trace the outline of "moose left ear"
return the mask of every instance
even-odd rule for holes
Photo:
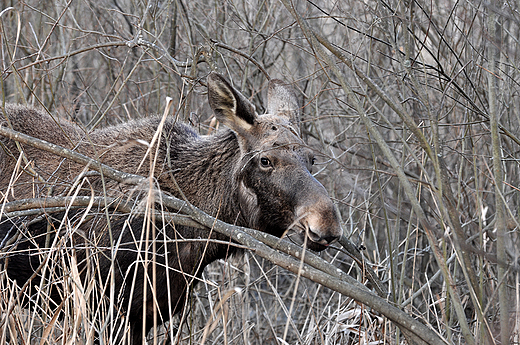
[[[256,122],[256,114],[254,105],[244,96],[230,85],[228,81],[222,76],[215,72],[211,72],[207,77],[208,87],[208,97],[210,105],[219,121],[234,131],[238,133],[248,132]]]
[[[280,116],[285,117],[294,125],[299,129],[300,115],[300,108],[298,100],[294,90],[292,86],[285,84],[282,80],[274,79],[269,82],[268,93],[268,98],[267,113]]]

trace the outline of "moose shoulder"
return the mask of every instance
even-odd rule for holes
[[[194,205],[225,222],[253,228],[281,237],[290,229],[298,232],[312,250],[323,250],[341,235],[341,229],[332,202],[324,188],[311,174],[314,156],[299,136],[299,106],[293,89],[277,79],[269,83],[267,114],[258,115],[253,105],[220,75],[212,72],[208,77],[208,99],[217,119],[228,128],[210,136],[200,136],[189,126],[167,119],[163,124],[156,163],[152,173],[162,191],[185,198]],[[147,331],[153,326],[154,310],[150,301],[155,299],[160,320],[167,320],[169,315],[182,309],[187,288],[207,264],[232,252],[233,247],[218,241],[188,241],[192,239],[208,238],[230,240],[195,228],[160,224],[156,226],[174,241],[157,248],[157,287],[152,296],[151,287],[143,290],[144,265],[135,263],[138,259],[138,250],[147,250],[134,239],[142,239],[143,219],[133,218],[130,222],[115,218],[110,223],[111,232],[121,245],[113,257],[118,269],[114,274],[117,288],[130,325],[132,344],[140,343],[143,335],[142,330]],[[149,161],[143,162],[148,146],[158,129],[162,119],[152,117],[94,131],[87,136],[75,124],[59,121],[40,111],[16,105],[6,105],[4,111],[13,129],[82,153],[121,171],[147,176],[151,174]],[[23,170],[19,168],[20,149],[13,141],[0,136],[0,192],[11,200],[46,195],[50,189],[54,193],[68,193],[77,183],[77,177],[85,172],[85,167],[57,156],[29,147],[24,147],[23,153],[31,163]],[[8,274],[20,284],[25,283],[40,264],[40,258],[26,254],[31,250],[45,245],[45,235],[34,241],[22,241],[14,242],[18,254],[3,256]],[[75,241],[101,248],[110,248],[107,219],[96,219],[75,225],[82,234]],[[90,189],[118,196],[127,192],[124,185],[102,179],[98,174],[86,176]],[[0,222],[0,243],[17,228],[16,220]],[[28,231],[32,234],[45,233],[48,227],[47,221],[31,222]],[[109,255],[99,255],[99,268],[107,277],[112,266]],[[132,290],[125,278],[137,276],[139,281]],[[85,258],[85,251],[78,250],[79,261]],[[5,254],[13,248],[0,248]],[[142,304],[145,291],[147,304]],[[7,125],[7,121],[1,120],[0,125]],[[53,299],[60,300],[59,293]]]

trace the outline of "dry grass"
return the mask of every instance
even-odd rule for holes
[[[1,19],[2,100],[34,105],[82,124],[88,129],[164,112],[166,95],[175,99],[176,114],[206,134],[211,115],[205,96],[205,77],[214,67],[231,79],[262,111],[267,75],[293,82],[303,96],[304,133],[308,143],[320,153],[317,176],[336,201],[349,239],[366,250],[362,251],[385,284],[390,301],[435,330],[449,343],[512,344],[520,343],[519,252],[520,171],[519,26],[518,3],[359,1],[294,2],[296,14],[277,0],[181,1],[86,0],[82,1],[3,1]],[[374,311],[316,283],[288,272],[248,252],[244,257],[214,263],[205,271],[204,280],[191,294],[189,313],[174,317],[164,330],[182,344],[240,344],[394,344],[407,342],[394,324]],[[64,269],[62,277],[48,276],[49,281],[63,281],[64,303],[56,307],[47,297],[50,285],[44,282],[36,296],[29,296],[0,271],[0,343],[20,344],[89,343],[98,330],[108,340],[114,320],[108,320],[109,298],[98,299],[102,287],[96,282],[95,257],[91,257],[88,285],[83,287],[74,270],[74,250],[65,240],[43,256],[48,259],[44,274],[57,265]],[[343,251],[332,249],[321,255],[365,284],[364,272]],[[21,309],[28,298],[33,299],[34,309]],[[1,203],[13,200],[5,194]],[[0,257],[7,254],[0,244]],[[74,230],[63,224],[63,232]]]

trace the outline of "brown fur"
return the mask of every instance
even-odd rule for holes
[[[177,182],[184,196],[194,205],[226,222],[258,229],[281,237],[289,227],[308,235],[310,248],[320,250],[338,238],[341,232],[333,205],[324,188],[310,173],[313,157],[312,152],[300,139],[298,130],[299,116],[298,103],[293,90],[276,79],[269,85],[268,114],[259,116],[252,105],[220,75],[213,73],[208,77],[208,98],[218,120],[230,128],[209,136],[200,136],[190,127],[168,118],[162,130],[157,163],[154,168],[154,177],[162,191],[181,197],[173,181]],[[148,147],[143,142],[150,142],[160,124],[160,118],[150,117],[95,131],[87,135],[77,125],[57,119],[37,110],[16,105],[6,105],[5,112],[13,129],[77,151],[97,159],[118,170],[148,176],[151,168],[147,157],[139,168]],[[232,252],[233,246],[208,242],[173,241],[167,246],[168,261],[165,260],[164,245],[157,241],[157,281],[156,298],[161,319],[167,320],[170,311],[174,313],[182,309],[188,287],[207,264]],[[127,313],[130,324],[133,344],[141,343],[144,265],[135,265],[137,248],[144,243],[132,239],[141,239],[144,219],[134,218],[128,223],[121,217],[113,217],[110,223],[114,240],[121,243],[115,258],[116,293],[121,299],[117,304]],[[16,179],[7,196],[9,200],[47,195],[50,186],[54,195],[68,193],[75,178],[84,170],[83,166],[54,155],[24,145],[24,153],[40,180],[28,173],[15,173]],[[110,270],[110,243],[106,218],[98,217],[77,226],[84,236],[75,238],[77,248],[104,248],[106,255],[99,255],[100,271],[108,278]],[[0,192],[6,194],[20,153],[12,141],[0,137],[4,150],[0,150]],[[7,259],[8,274],[21,283],[27,281],[41,261],[37,256],[11,255]],[[156,222],[157,232],[165,234],[170,240],[208,238],[211,234],[197,229]],[[109,196],[129,195],[129,187],[106,179],[105,187]],[[0,243],[20,225],[20,221],[4,221],[0,226]],[[29,231],[32,235],[45,233],[47,221],[30,224]],[[101,195],[102,181],[99,176],[89,175],[88,184]],[[126,277],[132,277],[136,267],[138,279],[132,296]],[[146,329],[150,330],[153,318],[151,304],[147,303]],[[34,245],[20,240],[17,250],[34,249]],[[77,250],[81,268],[86,254],[85,250]],[[55,215],[56,221],[50,223],[58,228],[62,215]],[[224,236],[212,234],[212,238],[228,241]],[[152,300],[150,286],[147,290],[147,302]],[[43,247],[44,243],[40,238],[36,244]],[[166,289],[168,278],[171,289]],[[84,194],[91,193],[88,187]]]

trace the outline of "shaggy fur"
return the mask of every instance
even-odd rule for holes
[[[276,80],[270,83],[268,105],[269,114],[258,116],[253,105],[221,76],[212,72],[208,78],[208,99],[217,119],[229,128],[210,136],[200,136],[190,127],[168,118],[161,132],[158,157],[152,173],[159,189],[178,197],[185,197],[194,205],[226,222],[254,228],[279,236],[292,228],[308,236],[310,249],[321,250],[339,237],[341,232],[333,205],[324,188],[310,173],[313,161],[312,151],[302,142],[298,134],[299,113],[298,104],[293,89]],[[113,255],[118,312],[126,315],[130,323],[132,344],[139,344],[142,338],[143,307],[146,311],[146,331],[153,326],[153,311],[151,287],[147,287],[147,304],[143,305],[145,265],[135,263],[143,258],[145,250],[151,252],[152,237],[146,243],[143,218],[128,218],[113,215],[109,223],[105,217],[90,218],[79,224],[79,215],[69,214],[68,221],[76,231],[73,239],[80,270],[84,269],[86,255],[97,254],[101,276],[109,279]],[[7,105],[4,109],[10,123],[0,120],[0,124],[90,156],[118,170],[149,177],[150,171],[149,157],[145,157],[147,146],[158,129],[160,118],[152,117],[94,131],[87,135],[76,125],[56,118],[37,110],[17,105]],[[167,320],[169,314],[183,309],[187,288],[195,282],[206,265],[233,252],[233,246],[212,241],[188,241],[192,239],[210,238],[230,241],[223,236],[191,228],[156,221],[156,271],[157,281],[155,295],[160,320]],[[69,193],[77,177],[86,170],[84,166],[28,146],[22,147],[27,161],[22,160],[21,168],[15,169],[20,153],[17,144],[0,136],[0,191],[9,200]],[[51,242],[61,239],[62,233],[57,234],[63,215],[58,213],[42,221],[34,221],[28,225],[20,220],[4,220],[0,225],[0,243],[18,231],[23,236],[10,248],[1,248],[5,253],[16,249],[18,254],[8,255],[4,260],[8,274],[20,284],[25,283],[42,261],[40,256],[26,254],[44,246],[47,229],[51,229]],[[89,174],[84,183],[84,194],[90,195],[92,188],[99,196],[104,187],[108,195],[115,197],[137,194],[128,186],[102,178],[97,174]],[[114,255],[108,229],[118,245]],[[136,270],[137,279],[134,290],[129,289]],[[56,292],[52,297],[59,303],[61,297]],[[151,275],[151,263],[146,273]],[[32,236],[36,241],[24,240]],[[38,276],[32,285],[39,282]]]

